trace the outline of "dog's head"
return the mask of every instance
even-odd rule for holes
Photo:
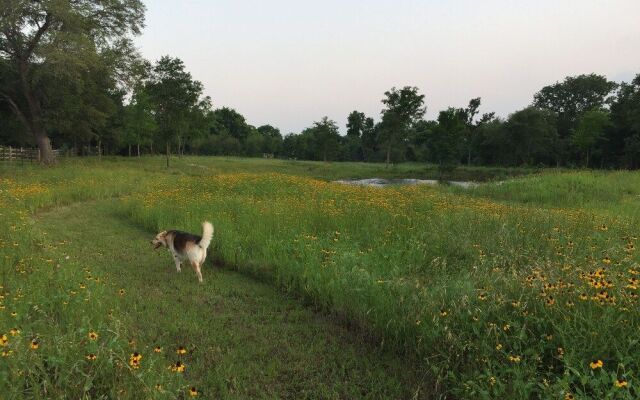
[[[163,246],[168,248],[167,239],[166,241],[167,231],[163,231],[159,233],[158,233],[155,238],[151,241],[151,244],[154,245],[154,249],[157,249]]]

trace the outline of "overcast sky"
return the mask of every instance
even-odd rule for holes
[[[299,132],[325,115],[335,120],[344,132],[348,112],[360,110],[378,121],[383,93],[392,87],[417,86],[426,96],[427,118],[435,118],[439,110],[451,106],[462,107],[473,97],[482,97],[482,112],[496,111],[498,115],[504,116],[531,103],[533,94],[543,86],[561,80],[566,76],[595,72],[617,81],[627,81],[640,72],[640,0],[420,0],[203,0],[195,1],[145,0],[147,7],[146,28],[136,42],[144,56],[153,61],[164,55],[182,58],[194,78],[202,82],[215,107],[227,106],[236,109],[253,125],[271,124],[281,129],[282,133]]]

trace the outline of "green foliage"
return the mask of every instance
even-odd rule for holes
[[[573,132],[571,138],[571,142],[577,149],[585,154],[585,166],[589,167],[590,158],[593,154],[593,151],[604,137],[606,129],[610,126],[609,113],[601,110],[591,110],[585,112],[579,119],[577,127]]]
[[[612,92],[617,86],[614,82],[608,81],[605,76],[594,74],[580,75],[573,77],[568,77],[562,82],[558,82],[552,85],[546,86],[534,95],[534,106],[555,112],[558,116],[558,134],[563,138],[569,136],[582,114],[590,110],[602,109],[607,103]]]
[[[82,0],[70,2],[66,1],[5,1],[1,2],[0,27],[0,60],[4,61],[0,90],[0,97],[9,104],[12,111],[36,140],[46,162],[53,162],[48,131],[53,130],[65,131],[72,130],[81,135],[100,135],[110,112],[114,110],[110,104],[107,92],[115,87],[118,76],[117,71],[123,72],[127,63],[119,56],[135,54],[127,35],[139,33],[144,19],[144,5],[138,0],[116,0],[101,2]]]
[[[624,149],[625,157],[630,168],[640,168],[640,134],[635,134],[630,136],[625,139],[625,145]]]
[[[382,112],[382,120],[379,127],[377,140],[380,146],[384,148],[386,152],[386,162],[388,165],[391,161],[392,150],[397,150],[398,147],[404,146],[410,129],[412,129],[417,122],[420,121],[426,112],[426,107],[424,107],[424,95],[420,95],[418,87],[412,87],[406,86],[398,91],[394,86],[390,91],[385,92],[385,98],[381,101],[386,107]]]
[[[466,113],[461,109],[450,108],[445,111],[441,111],[438,117],[438,124],[431,129],[427,131],[426,143],[430,153],[429,158],[438,164],[441,174],[452,171],[460,160],[460,144],[463,138],[467,133],[469,129],[466,123]]]
[[[313,127],[309,128],[309,133],[313,139],[314,146],[317,151],[317,159],[325,161],[335,159],[338,151],[339,141],[338,127],[334,121],[325,116],[318,122],[314,122]]]
[[[635,137],[640,134],[640,74],[638,74],[631,83],[623,83],[620,87],[616,96],[616,100],[611,106],[611,116],[612,128],[609,130],[605,147],[606,156],[610,159],[621,160],[620,164],[630,168],[640,168],[640,160],[638,156]]]
[[[534,107],[528,107],[509,116],[506,126],[510,139],[514,145],[513,151],[518,163],[526,165],[533,165],[536,160],[544,160],[545,163],[552,164],[556,159],[555,155],[550,150],[554,149],[557,141],[557,132],[555,124],[555,116],[552,112]]]
[[[146,146],[152,142],[154,136],[157,131],[157,125],[153,113],[154,109],[148,94],[143,89],[135,92],[131,101],[125,108],[124,113],[124,117],[125,141],[128,146],[137,145],[139,150],[140,145]]]
[[[160,137],[166,142],[171,143],[178,137],[184,134],[187,130],[193,111],[197,106],[202,94],[203,87],[201,83],[192,79],[191,74],[186,71],[184,64],[180,59],[164,56],[154,65],[150,79],[146,86],[149,97],[154,104]]]
[[[244,117],[236,111],[228,107],[224,107],[216,110],[213,113],[214,122],[211,133],[216,134],[226,134],[236,139],[241,143],[245,141],[251,132],[251,127],[246,122]]]
[[[262,153],[272,154],[278,154],[281,152],[282,144],[283,139],[279,129],[274,127],[270,125],[263,125],[257,128],[257,132],[263,137],[263,144],[261,150]]]
[[[361,137],[365,129],[366,117],[364,113],[356,111],[352,111],[347,118],[347,136],[353,137],[357,137],[357,138]]]
[[[194,127],[199,125],[199,120],[208,109],[211,101],[207,98],[202,99],[203,85],[198,81],[193,80],[191,74],[185,70],[184,64],[180,59],[164,56],[153,66],[149,80],[146,84],[145,90],[154,106],[156,123],[158,127],[158,134],[160,141],[166,146],[167,167],[169,163],[170,149],[173,144],[178,144],[178,151],[180,154],[182,142],[192,133],[197,131]]]
[[[373,161],[375,154],[377,150],[377,133],[373,118],[368,117],[365,119],[364,128],[360,140],[361,141],[362,153],[363,159],[367,161]]]

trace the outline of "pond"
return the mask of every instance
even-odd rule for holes
[[[363,186],[380,187],[385,187],[391,185],[432,185],[447,184],[467,188],[475,187],[479,183],[471,181],[446,181],[442,182],[437,180],[411,179],[393,179],[371,178],[366,179],[344,180],[336,180],[335,183]]]

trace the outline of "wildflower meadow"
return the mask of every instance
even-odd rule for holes
[[[225,329],[201,322],[210,309],[194,303],[204,289],[187,270],[177,276],[168,255],[158,256],[157,268],[136,270],[138,259],[154,252],[148,242],[157,230],[172,228],[199,233],[202,220],[214,222],[215,234],[203,273],[206,285],[228,272],[268,286],[300,308],[366,339],[372,353],[398,361],[411,376],[398,379],[396,392],[375,387],[374,375],[356,372],[360,396],[369,389],[371,398],[451,398],[638,399],[638,356],[640,261],[637,251],[640,219],[640,174],[628,172],[544,172],[464,189],[445,185],[362,187],[330,182],[337,175],[348,174],[335,164],[299,163],[288,169],[286,161],[203,158],[185,158],[168,170],[156,168],[162,160],[73,162],[46,169],[12,167],[2,170],[0,197],[2,201],[0,331],[2,392],[9,398],[98,398],[106,393],[110,398],[259,397],[292,397],[304,390],[249,392],[245,386],[257,377],[231,370],[229,358],[202,361],[220,351],[215,344],[147,331],[136,315],[147,315],[152,326],[173,329],[162,309],[176,303],[147,295],[148,288],[123,279],[106,264],[97,270],[73,248],[83,245],[42,230],[48,211],[83,204],[108,210],[108,215],[135,227],[140,236],[135,255],[97,244],[89,250],[158,286],[158,298],[180,282],[179,306],[195,314],[193,332]],[[119,234],[110,230],[101,238],[90,236],[109,220],[86,220],[91,229],[77,228],[87,240],[109,242]],[[351,389],[333,387],[318,398],[348,398]],[[260,348],[260,330],[237,345]],[[215,369],[220,381],[215,385],[199,376]],[[199,374],[190,374],[190,364],[200,364]],[[305,378],[314,385],[326,378]],[[268,320],[276,329],[286,322]],[[60,232],[71,228],[58,220]]]

